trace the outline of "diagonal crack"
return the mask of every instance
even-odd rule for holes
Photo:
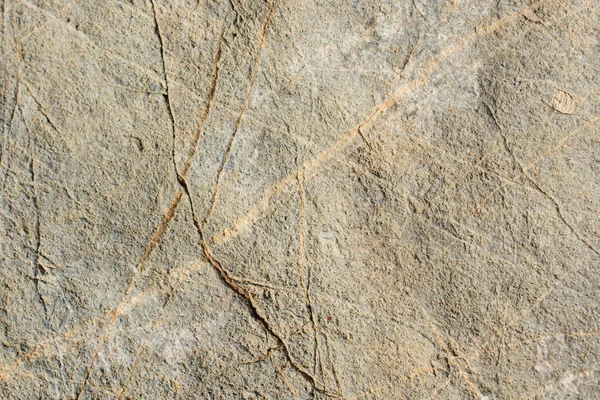
[[[316,388],[317,382],[315,378],[295,361],[284,339],[271,324],[263,313],[256,305],[251,293],[237,282],[223,266],[221,262],[213,254],[205,239],[205,234],[202,226],[196,214],[193,201],[185,179],[179,181],[189,201],[192,212],[193,221],[198,233],[202,247],[203,253],[206,258],[218,273],[223,282],[241,297],[245,301],[249,308],[253,317],[262,325],[265,330],[278,341],[284,350],[286,357],[292,366]]]
[[[126,293],[119,305],[113,311],[107,327],[103,335],[98,342],[94,353],[92,356],[76,398],[78,400],[82,397],[88,382],[95,361],[113,326],[123,307],[131,295],[135,287],[140,272],[144,270],[146,261],[158,244],[174,215],[183,194],[181,190],[179,190],[171,203],[167,212],[152,238],[147,244],[146,249],[139,262],[136,273],[130,283]],[[152,7],[155,25],[155,31],[159,39],[163,69],[163,74],[165,81],[166,93],[163,95],[167,104],[173,133],[173,138],[172,161],[179,180],[180,176],[178,172],[175,156],[176,124],[170,97],[168,76],[166,68],[165,47],[156,12],[155,1],[151,0]]]
[[[267,29],[271,20],[276,0],[271,0],[269,6],[266,17],[261,29],[257,53],[252,70],[251,71],[250,80],[246,95],[239,115],[237,119],[234,131],[229,141],[227,149],[222,161],[220,169],[217,176],[210,207],[203,222],[203,226],[206,225],[212,213],[217,201],[223,173],[229,160],[234,143],[240,129],[244,115],[250,104],[257,73],[260,68],[262,53],[262,49],[264,45]]]
[[[197,144],[201,131],[210,111],[210,105],[215,93],[218,80],[219,64],[222,51],[221,47],[224,31],[222,32],[216,59],[211,87],[205,108],[201,118],[201,126],[194,138],[194,146],[191,148],[183,170],[179,171],[175,156],[176,130],[174,114],[169,95],[168,75],[166,71],[164,43],[156,12],[155,1],[151,0],[155,20],[156,32],[160,40],[166,91],[165,98],[168,104],[172,124],[173,138],[172,159],[177,179],[181,189],[188,199],[192,214],[194,224],[197,230],[205,257],[218,273],[223,282],[241,297],[248,305],[252,315],[263,327],[269,334],[276,338],[285,351],[286,357],[292,366],[316,387],[315,378],[301,367],[293,358],[289,349],[281,334],[277,333],[266,317],[255,304],[254,300],[250,292],[242,286],[238,282],[223,266],[221,262],[214,256],[205,239],[204,227],[208,221],[216,200],[220,178],[226,164],[245,111],[248,107],[257,71],[260,64],[260,58],[268,24],[272,15],[275,0],[271,1],[266,19],[261,31],[259,50],[252,73],[251,79],[244,106],[238,118],[235,131],[231,139],[218,176],[212,203],[202,225],[197,216],[193,200],[186,177],[191,161],[195,154]]]
[[[184,174],[178,171],[177,164],[173,162],[177,176],[177,180],[188,200],[191,209],[194,225],[198,233],[204,255],[208,261],[218,273],[223,282],[243,299],[248,306],[253,317],[262,325],[265,330],[278,341],[283,349],[289,363],[306,379],[316,388],[317,383],[315,378],[295,361],[283,337],[272,325],[264,313],[257,307],[251,293],[239,283],[213,254],[205,238],[204,228],[207,224],[217,199],[219,182],[224,169],[229,157],[236,136],[238,132],[245,112],[248,107],[257,71],[260,65],[261,51],[263,46],[267,28],[273,12],[275,0],[271,0],[266,19],[262,27],[258,53],[252,73],[248,90],[244,101],[244,105],[238,119],[234,133],[231,138],[217,178],[211,205],[202,224],[197,215],[195,205]],[[215,76],[211,91],[213,95],[218,75],[218,67],[215,67]],[[219,45],[217,60],[220,57],[221,49]],[[207,109],[203,115],[208,115]]]
[[[495,112],[489,104],[485,100],[483,103],[498,129],[503,141],[505,149],[511,156],[515,164],[519,166],[521,172],[520,176],[524,176],[534,187],[537,191],[550,200],[553,204],[561,221],[565,224],[575,237],[593,252],[597,255],[600,255],[600,252],[579,233],[572,224],[568,222],[563,213],[561,207],[556,199],[546,191],[540,187],[540,185],[530,176],[529,171],[532,168],[526,168],[517,158],[509,145],[503,129],[498,120]]]
[[[449,366],[451,375],[454,369],[464,381],[468,388],[476,398],[484,398],[479,388],[471,377],[471,368],[465,355],[458,351],[450,338],[440,332],[437,322],[416,298],[414,300],[416,301],[422,313],[428,321],[431,331],[439,348],[444,352]],[[451,381],[452,376],[449,376],[449,384]]]
[[[183,183],[197,150],[197,144],[203,132],[205,123],[208,118],[218,82],[218,75],[224,29],[221,35],[213,68],[213,75],[209,92],[201,118],[199,129],[195,132],[194,137],[193,146],[189,149],[187,158],[184,164],[182,173],[179,173],[175,157],[176,130],[175,120],[169,94],[169,81],[166,69],[164,43],[157,17],[154,5],[154,0],[152,0],[155,22],[155,30],[159,38],[164,71],[163,72],[166,88],[165,99],[167,103],[173,135],[172,161],[177,177],[179,184]],[[110,331],[122,309],[131,295],[136,284],[139,272],[143,271],[145,267],[145,263],[158,244],[174,215],[179,205],[184,192],[180,188],[171,202],[167,212],[164,216],[161,223],[148,243],[137,267],[138,272],[131,281],[127,291],[121,302],[110,315],[110,320],[104,334],[100,339],[91,360],[77,397],[78,400],[82,395],[90,375],[94,362],[98,355],[102,345],[106,340]],[[56,128],[48,116],[44,114],[49,123],[56,129]]]
[[[173,215],[174,211],[181,198],[183,191],[179,190],[161,224],[147,246],[138,268],[142,270],[146,260],[159,241]],[[346,135],[342,135],[340,148],[336,146],[334,151],[325,150],[322,157],[317,157],[316,162],[307,164],[307,169],[310,171],[317,167],[324,161],[332,157],[342,148],[353,140],[358,133],[353,131]],[[497,30],[507,23],[514,20],[513,16],[511,15],[490,26],[477,30],[474,37],[478,37],[489,34]],[[252,223],[258,218],[263,207],[259,206],[257,212],[252,213],[243,220],[245,224],[240,226],[236,225],[234,229],[226,232],[232,234],[239,234],[240,230]],[[423,77],[427,76],[441,60],[459,50],[462,47],[453,45],[446,51],[430,63],[432,67],[427,68]],[[291,183],[294,179],[286,180],[280,184],[277,184],[273,189],[268,191],[265,197],[269,198],[280,191]],[[417,79],[408,85],[407,91],[419,87],[427,82]],[[397,93],[391,102],[385,101],[386,105],[393,104],[402,98],[401,93]],[[123,309],[120,306],[112,312],[113,321]],[[379,111],[373,117],[376,118],[388,108],[384,107]],[[231,236],[223,234],[222,241],[227,241]],[[552,151],[556,150],[565,141],[561,141]],[[124,300],[132,293],[129,289]],[[538,1],[535,5],[543,3],[543,1]],[[468,37],[466,41],[470,41],[471,37]],[[575,136],[576,132],[568,137]],[[216,242],[213,237],[212,243]],[[597,119],[587,125],[597,121]],[[106,315],[110,316],[111,312]]]
[[[25,86],[31,98],[36,104],[39,111],[41,113],[48,123],[53,129],[56,132],[60,135],[60,131],[57,126],[58,126],[49,115],[45,110],[41,103],[34,94],[34,93],[29,84],[27,81],[23,80],[21,83]]]
[[[36,294],[38,299],[43,306],[44,310],[46,328],[51,328],[49,320],[49,311],[48,306],[40,290],[40,281],[44,281],[44,277],[48,272],[41,262],[41,231],[40,210],[37,189],[35,153],[34,141],[29,128],[25,120],[21,107],[17,103],[16,108],[17,106],[26,130],[29,136],[30,144],[30,150],[29,165],[30,177],[33,195],[32,196],[33,205],[35,210],[35,262],[34,260],[35,270],[32,278],[35,282]]]
[[[305,269],[306,258],[305,249],[306,214],[306,196],[304,170],[299,168],[297,177],[300,200],[300,218],[299,241],[299,275],[305,298],[305,303],[313,329],[314,334],[313,338],[314,344],[314,363],[313,374],[317,374],[317,366],[320,365],[321,370],[321,374],[323,374],[323,368],[321,355],[319,350],[318,331],[318,327],[314,315],[310,293],[311,271],[309,267]],[[323,375],[322,380],[324,380]]]
[[[194,135],[193,143],[188,152],[187,158],[182,169],[181,174],[184,178],[186,176],[197,151],[197,147],[200,137],[204,130],[204,126],[207,120],[211,110],[212,102],[214,98],[219,78],[220,64],[222,53],[222,49],[223,39],[225,31],[225,26],[222,30],[219,41],[214,63],[211,84],[203,112],[202,111],[199,127]]]
[[[510,155],[512,159],[514,164],[518,164],[523,172],[524,168],[517,159],[512,149],[509,145],[506,135],[504,134],[504,130],[500,123],[496,114],[496,110],[485,100],[481,103],[483,103],[488,114],[492,120],[494,124],[498,129],[498,131],[503,141],[504,148]]]
[[[147,349],[147,348],[148,347],[144,346],[138,352],[136,357],[131,368],[127,378],[121,389],[116,397],[116,400],[120,400],[122,397],[126,395],[126,392],[137,366]]]
[[[570,222],[568,222],[563,213],[560,205],[556,199],[550,194],[548,192],[541,188],[539,184],[533,180],[529,174],[524,170],[524,174],[532,185],[543,195],[550,200],[553,204],[561,221],[562,221],[576,238],[581,242],[590,250],[597,255],[600,256],[600,251],[593,246],[589,241],[580,234]]]
[[[560,139],[557,143],[546,150],[543,154],[536,158],[533,162],[526,166],[522,167],[524,172],[513,178],[512,181],[506,182],[499,185],[493,190],[478,204],[474,208],[474,213],[480,212],[484,205],[496,194],[503,189],[517,183],[525,174],[552,154],[562,148],[567,141],[596,124],[600,121],[600,114],[597,114],[576,128]]]
[[[159,40],[163,72],[163,76],[165,83],[165,92],[163,96],[167,104],[168,112],[172,128],[173,141],[172,152],[172,160],[176,172],[178,170],[176,160],[176,125],[175,116],[171,100],[171,95],[169,85],[169,77],[167,72],[165,48],[165,44],[158,19],[155,0],[151,0],[151,4],[152,8],[155,27],[155,32]]]
[[[390,92],[384,101],[379,104],[359,123],[342,134],[333,144],[311,159],[304,162],[301,167],[309,174],[328,161],[334,158],[351,144],[361,134],[363,129],[370,127],[385,113],[391,109],[409,94],[429,84],[439,65],[459,52],[476,39],[487,36],[518,20],[524,10],[535,9],[549,0],[539,0],[520,11],[509,14],[490,25],[478,27],[475,31],[464,36],[442,50],[440,54],[430,59],[425,65],[420,76],[402,83]],[[262,219],[269,207],[271,199],[295,183],[297,171],[292,172],[265,190],[263,197],[256,205],[229,227],[213,236],[210,241],[216,245],[221,245],[240,235],[257,221]],[[312,177],[308,174],[307,179]]]

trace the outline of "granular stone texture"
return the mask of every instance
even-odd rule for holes
[[[0,399],[600,399],[600,3],[594,0],[2,0],[0,204]]]

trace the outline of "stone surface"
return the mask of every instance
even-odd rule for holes
[[[3,0],[2,4],[2,134],[0,167],[0,397],[4,399],[427,399],[600,398],[600,5],[594,0],[401,0],[290,1],[286,0]]]

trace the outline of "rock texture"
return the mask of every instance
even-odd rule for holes
[[[2,5],[2,128],[0,168],[0,397],[6,399],[451,399],[600,398],[600,4],[595,0],[332,0],[70,0],[3,0]]]

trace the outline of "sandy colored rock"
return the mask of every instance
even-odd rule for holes
[[[594,0],[433,1],[141,0],[1,0],[2,133],[0,164],[0,399],[600,399],[600,5]]]

